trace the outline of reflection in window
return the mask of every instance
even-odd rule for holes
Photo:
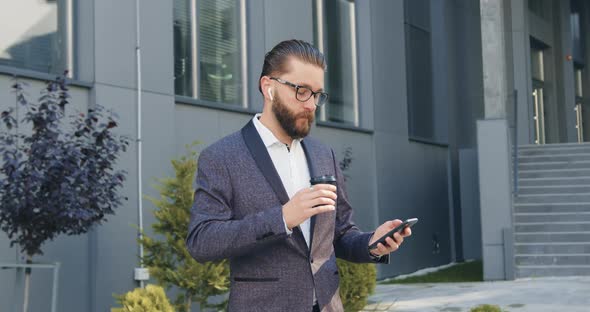
[[[576,64],[575,66],[574,64],[575,84],[575,93],[576,97],[580,97],[581,99],[583,96],[583,67],[581,66]]]
[[[239,0],[174,0],[174,58],[175,90],[176,94],[200,99],[208,101],[235,104],[241,103],[243,89],[241,51],[241,8]]]
[[[588,106],[584,98],[583,83],[584,85],[584,69],[583,65],[574,62],[574,78],[575,100],[576,125],[578,140],[579,143],[586,141],[590,138],[586,134],[584,125],[588,123],[590,119],[588,119]]]
[[[585,35],[586,29],[582,27],[585,22],[586,15],[582,14],[584,10],[584,1],[588,0],[584,0],[582,1],[570,1],[570,8],[571,9],[570,16],[570,26],[572,42],[572,52],[574,60],[580,63],[585,63],[586,56],[585,49]]]
[[[22,68],[41,72],[59,74],[67,67],[65,43],[65,22],[59,22],[65,20],[65,1],[58,1],[20,0],[3,2],[0,12],[0,19],[3,25],[0,31],[0,65]]]
[[[537,80],[542,81],[546,80],[545,79],[544,74],[544,63],[543,50],[538,49],[536,48],[532,48],[531,51],[531,69],[532,77]]]
[[[320,113],[321,120],[348,124],[358,126],[358,118],[356,74],[356,50],[354,16],[354,2],[343,0],[317,0],[316,6],[324,13],[317,17],[316,24],[316,34],[322,42],[317,44],[323,51],[327,62],[326,83],[326,89],[329,94],[328,102]]]

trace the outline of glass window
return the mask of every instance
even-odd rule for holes
[[[580,41],[581,37],[580,36],[580,14],[577,12],[572,12],[570,15],[570,24],[572,35],[572,39],[575,41]]]
[[[428,139],[434,140],[434,114],[432,88],[431,36],[429,32],[411,25],[406,25],[406,50],[408,110],[408,124],[410,136],[417,138]]]
[[[175,0],[174,5],[174,60],[175,90],[176,94],[213,102],[241,105],[243,98],[242,93],[244,89],[242,63],[242,17],[241,0]]]
[[[540,81],[544,81],[544,59],[543,50],[538,49],[533,47],[532,49],[531,47],[531,69],[532,77]]]
[[[408,122],[408,132],[410,137],[418,139],[423,139],[435,141],[435,118],[441,118],[435,115],[433,98],[432,67],[432,56],[430,22],[430,1],[421,1],[407,0],[404,2],[405,8],[405,23],[406,65],[407,88]]]
[[[528,7],[530,11],[539,17],[546,20],[549,19],[549,6],[552,4],[544,0],[528,0]]]
[[[580,65],[575,65],[575,70],[574,68],[575,76],[575,91],[576,97],[583,97],[583,69]]]
[[[584,98],[584,84],[585,70],[583,65],[574,62],[574,73],[575,95],[576,107],[575,105],[576,119],[576,126],[578,137],[578,141],[579,143],[590,140],[590,138],[584,129],[584,124],[588,129],[590,120],[588,117],[588,111],[589,109],[587,103]]]
[[[66,69],[73,71],[71,58],[68,46],[72,44],[67,28],[71,17],[71,1],[63,0],[20,0],[18,1],[3,1],[0,13],[0,19],[3,25],[0,30],[0,65],[15,67],[47,73],[60,74]]]
[[[320,13],[316,12],[316,43],[325,55],[327,67],[325,88],[329,94],[328,102],[318,112],[320,120],[341,123],[358,126],[358,88],[356,80],[356,38],[354,2],[343,0],[317,0],[316,8]]]
[[[584,7],[584,2],[578,1],[571,1],[570,23],[570,27],[573,45],[572,50],[573,57],[575,62],[585,63],[586,56],[585,55],[585,44],[586,30],[582,26],[585,22],[584,17],[585,19],[586,15],[582,14]]]

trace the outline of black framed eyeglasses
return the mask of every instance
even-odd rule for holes
[[[327,102],[328,97],[328,93],[322,92],[315,92],[309,88],[304,86],[297,85],[277,77],[270,77],[270,79],[274,80],[282,84],[287,85],[295,89],[295,96],[297,100],[301,102],[305,102],[309,100],[314,95],[314,101],[316,106],[321,106]]]

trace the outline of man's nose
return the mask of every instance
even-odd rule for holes
[[[315,97],[313,96],[311,96],[308,100],[304,102],[304,108],[308,111],[315,111],[316,107],[315,102]]]

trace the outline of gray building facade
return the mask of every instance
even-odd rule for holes
[[[15,104],[10,89],[13,74],[30,83],[31,98],[35,98],[44,81],[67,68],[71,70],[72,104],[81,111],[98,104],[114,109],[121,116],[121,133],[137,137],[137,106],[141,101],[142,157],[142,194],[157,196],[153,179],[173,175],[170,160],[184,153],[185,145],[199,140],[198,150],[239,129],[263,107],[257,84],[265,52],[282,40],[296,38],[315,43],[326,55],[328,65],[326,88],[331,100],[319,113],[311,134],[331,146],[341,159],[349,149],[352,156],[346,185],[358,225],[368,232],[389,218],[420,218],[412,236],[393,257],[390,265],[379,265],[379,279],[458,261],[484,258],[488,279],[504,279],[503,240],[496,241],[485,233],[496,233],[492,223],[506,216],[480,200],[481,167],[477,148],[495,140],[477,128],[476,120],[505,119],[508,134],[520,144],[590,141],[590,120],[581,135],[578,126],[590,117],[585,94],[590,94],[587,69],[590,4],[584,1],[516,0],[495,1],[377,0],[357,1],[335,0],[251,0],[99,1],[88,0],[28,1],[18,4],[3,4],[2,22],[7,24],[0,33],[0,110]],[[137,144],[133,144],[118,164],[130,173],[123,192],[129,199],[108,221],[85,235],[59,238],[44,245],[44,255],[34,259],[39,262],[61,262],[58,311],[105,311],[116,304],[112,294],[121,294],[138,286],[132,273],[139,264],[137,243],[138,203],[143,200],[143,219],[147,232],[153,220],[151,203],[138,195]],[[33,270],[30,311],[44,311],[50,300],[51,273],[40,270]],[[14,288],[15,270],[0,270],[0,307],[9,306],[23,295]],[[0,262],[16,262],[19,258],[17,248],[10,248],[6,235],[0,232]],[[492,183],[501,186],[511,183],[498,176]],[[501,19],[488,18],[490,12],[500,13]],[[493,170],[493,153],[485,159]],[[496,38],[501,45],[491,46],[489,38]],[[488,11],[490,4],[501,4],[499,9]],[[515,96],[519,113],[512,114]],[[500,66],[490,67],[494,57]],[[541,97],[546,109],[538,109]],[[497,76],[496,85],[488,80]],[[498,102],[488,101],[496,95]]]

